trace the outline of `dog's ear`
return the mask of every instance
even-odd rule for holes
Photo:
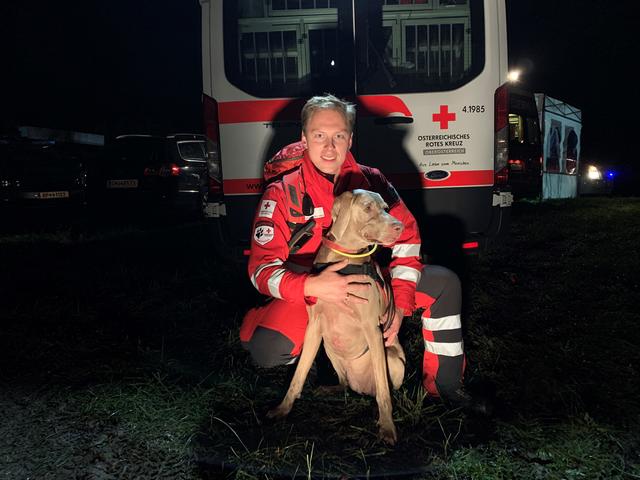
[[[371,195],[377,204],[382,210],[386,210],[388,209],[388,205],[387,204],[381,195],[375,192],[370,192]]]
[[[344,234],[350,221],[351,215],[351,207],[354,197],[353,193],[347,190],[335,199],[332,210],[332,220],[333,222],[330,231],[336,240],[340,239]]]

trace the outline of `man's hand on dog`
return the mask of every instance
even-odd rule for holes
[[[330,265],[317,275],[311,275],[305,280],[304,291],[305,296],[309,296],[316,297],[322,301],[336,305],[343,311],[347,313],[355,313],[350,305],[367,303],[369,301],[361,296],[371,287],[369,276],[361,274],[342,275],[336,272],[348,265],[348,260],[344,260],[337,263]]]
[[[383,336],[385,341],[385,347],[390,347],[394,343],[396,339],[402,323],[405,314],[402,308],[396,308],[395,312],[394,317],[391,324],[388,329],[383,332]]]

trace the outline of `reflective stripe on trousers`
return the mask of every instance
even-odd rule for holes
[[[429,394],[436,396],[444,396],[455,391],[461,386],[465,363],[460,314],[461,308],[461,292],[460,281],[455,273],[443,267],[428,264],[424,269],[416,293],[416,307],[420,309],[424,308],[422,315],[422,331],[425,349],[423,357],[423,385]]]

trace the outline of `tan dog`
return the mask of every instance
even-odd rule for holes
[[[280,405],[267,413],[268,418],[285,417],[290,411],[295,400],[299,397],[306,378],[322,340],[329,358],[338,375],[341,385],[346,386],[359,393],[375,396],[379,410],[379,437],[387,443],[395,444],[397,440],[396,429],[392,419],[392,409],[389,378],[395,390],[403,383],[405,355],[397,339],[391,347],[385,348],[380,324],[387,315],[393,315],[393,306],[389,312],[389,297],[382,292],[374,278],[370,278],[371,287],[358,297],[367,298],[367,303],[350,303],[350,309],[320,301],[309,308],[309,320],[304,339],[304,346],[288,391]],[[365,254],[378,244],[387,245],[395,242],[403,229],[402,224],[384,210],[388,207],[379,194],[364,190],[343,193],[335,199],[332,213],[333,223],[315,259],[315,265],[335,263],[345,259],[344,253],[352,252],[357,256],[349,257],[349,264],[371,264],[373,271],[378,271],[370,255]],[[364,250],[364,254],[355,253]]]

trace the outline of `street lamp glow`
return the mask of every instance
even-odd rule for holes
[[[518,70],[511,70],[513,71],[509,71],[508,74],[507,78],[509,82],[515,83],[519,81],[520,76],[521,72]]]

